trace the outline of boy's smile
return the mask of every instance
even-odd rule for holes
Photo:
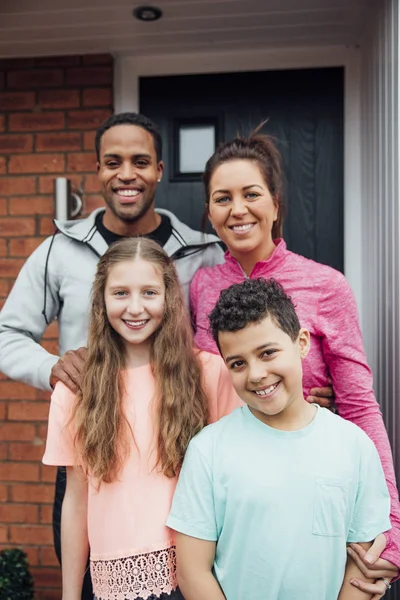
[[[263,387],[252,390],[252,392],[256,394],[258,396],[264,397],[271,396],[275,391],[279,385],[281,381],[277,381],[277,382],[269,386],[263,386]]]
[[[314,409],[304,400],[302,388],[302,358],[306,356],[309,348],[309,331],[301,329],[297,338],[294,342],[269,316],[258,323],[250,323],[244,328],[235,332],[221,331],[218,338],[222,354],[230,372],[233,384],[238,394],[257,418],[272,427],[289,430],[302,427],[309,414],[314,414]]]

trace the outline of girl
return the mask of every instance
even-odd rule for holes
[[[259,134],[257,130],[248,137],[238,137],[221,145],[207,162],[204,178],[206,197],[206,213],[216,232],[228,247],[224,264],[198,270],[191,284],[191,307],[196,329],[195,341],[200,348],[217,353],[217,348],[209,330],[208,316],[216,304],[222,290],[247,278],[275,278],[293,299],[301,324],[311,332],[311,350],[304,364],[303,390],[306,397],[312,385],[325,385],[328,375],[332,380],[339,414],[362,428],[374,442],[380,455],[392,501],[391,512],[392,529],[386,536],[386,548],[380,560],[368,568],[369,577],[381,577],[389,579],[397,575],[400,562],[400,513],[391,452],[379,407],[374,396],[371,373],[364,352],[354,297],[346,280],[341,273],[288,251],[281,235],[283,218],[282,205],[283,178],[280,155],[270,137]],[[379,556],[384,546],[385,538],[381,536],[371,551]],[[360,563],[365,570],[368,562],[360,548],[354,547],[364,559]]]
[[[81,390],[76,397],[60,382],[56,385],[51,402],[47,443],[43,463],[54,465],[67,465],[67,486],[62,515],[63,600],[79,600],[89,547],[94,594],[97,600],[123,600],[169,598],[183,598],[176,587],[174,534],[165,524],[183,457],[190,439],[207,424],[232,411],[240,402],[231,385],[227,372],[220,357],[194,351],[190,325],[185,309],[176,272],[171,260],[155,242],[142,238],[132,238],[115,243],[99,261],[94,285],[86,364]]]

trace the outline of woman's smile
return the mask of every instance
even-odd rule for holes
[[[249,160],[235,160],[221,164],[212,175],[210,182],[209,218],[218,236],[225,242],[231,254],[241,265],[246,272],[251,270],[256,262],[267,259],[274,250],[275,246],[272,237],[272,229],[278,215],[278,208],[269,190],[258,165]]]
[[[246,223],[242,224],[238,224],[230,225],[227,227],[232,230],[235,234],[240,235],[244,235],[248,233],[253,229],[256,224],[257,223]]]

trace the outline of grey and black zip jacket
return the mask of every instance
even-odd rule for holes
[[[68,350],[72,350],[86,345],[90,306],[91,290],[99,258],[107,249],[107,244],[97,229],[95,222],[97,214],[105,209],[100,208],[83,220],[62,222],[55,221],[57,233],[43,242],[33,253],[24,264],[0,314],[0,370],[13,380],[21,381],[40,389],[50,390],[49,380],[51,371],[59,357],[46,351],[39,343],[48,324],[57,318],[59,327],[59,352],[61,356]],[[172,233],[163,249],[174,259],[183,290],[186,303],[189,304],[189,285],[198,268],[223,262],[223,251],[216,236],[193,230],[181,222],[171,212],[161,209],[156,212],[167,215],[171,221]]]

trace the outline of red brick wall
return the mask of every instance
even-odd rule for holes
[[[77,56],[0,61],[0,300],[2,304],[26,258],[46,236],[53,232],[53,179],[64,174],[72,179],[74,187],[83,193],[85,214],[102,203],[95,173],[94,130],[112,111],[112,58],[105,56]],[[42,465],[49,395],[19,383],[9,381],[0,374],[0,548],[18,546],[27,552],[36,586],[38,600],[60,599],[60,573],[52,546],[51,518],[55,473],[54,469]],[[43,345],[57,353],[57,326],[53,323],[46,332]]]

